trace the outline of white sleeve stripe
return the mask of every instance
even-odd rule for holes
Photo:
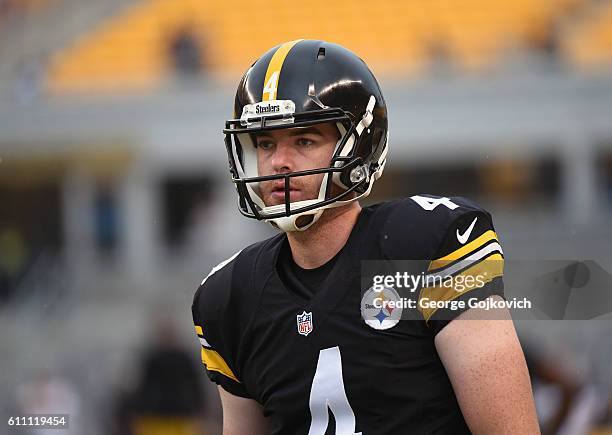
[[[436,271],[427,276],[440,276],[443,280],[450,276],[479,262],[483,258],[495,252],[503,253],[501,246],[496,241],[487,245],[460,261],[450,266],[445,269]]]
[[[199,340],[202,346],[209,348],[213,347],[208,343],[206,339],[202,337],[199,337]]]
[[[238,251],[234,255],[222,262],[217,265],[217,266],[213,267],[209,274],[203,279],[200,285],[203,285],[209,277],[213,275],[213,274],[221,269],[233,260],[239,255],[242,250]]]

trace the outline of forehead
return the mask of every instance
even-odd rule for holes
[[[320,136],[324,138],[336,139],[339,135],[338,129],[332,121],[327,123],[321,123],[303,127],[293,127],[259,132],[254,134],[255,137],[266,137],[279,138],[303,135],[307,134]]]

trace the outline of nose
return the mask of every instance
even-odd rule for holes
[[[274,174],[292,172],[294,165],[294,161],[293,150],[291,146],[283,141],[279,141],[277,144],[271,157],[271,163]]]

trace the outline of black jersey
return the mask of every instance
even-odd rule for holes
[[[309,300],[289,290],[280,278],[276,266],[286,235],[281,234],[248,247],[214,268],[195,293],[192,312],[196,330],[202,346],[202,358],[209,378],[233,394],[253,399],[261,404],[265,416],[270,417],[272,434],[455,434],[469,433],[448,377],[434,346],[435,335],[465,309],[418,309],[419,319],[396,322],[392,327],[376,328],[365,322],[360,309],[364,292],[360,276],[364,260],[427,260],[427,270],[444,270],[455,276],[486,268],[487,279],[460,292],[439,286],[420,289],[416,296],[434,300],[475,298],[481,300],[493,294],[503,295],[501,266],[484,266],[485,259],[503,259],[489,213],[470,201],[460,197],[446,198],[422,195],[367,207],[362,210],[346,244],[337,256],[327,278]]]

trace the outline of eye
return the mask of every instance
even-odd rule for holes
[[[258,141],[257,140],[256,147],[261,149],[264,150],[269,150],[273,148],[274,144],[272,141],[266,139],[262,139]]]
[[[313,144],[314,142],[314,141],[308,138],[302,137],[303,138],[298,138],[296,141],[297,144],[301,146],[308,146]]]

